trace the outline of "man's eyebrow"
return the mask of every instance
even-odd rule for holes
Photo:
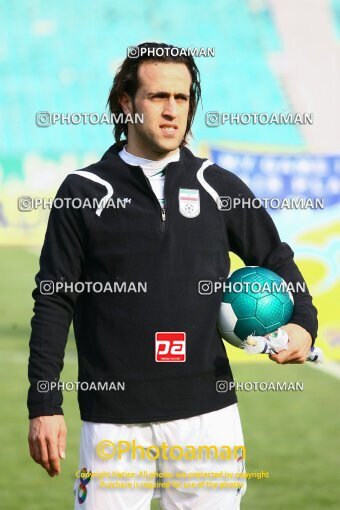
[[[168,92],[164,91],[154,91],[156,92],[151,92],[147,93],[146,97],[149,98],[156,96],[170,97],[168,96],[172,95]],[[190,98],[190,94],[187,94],[180,92],[174,94],[175,97],[181,97],[189,99]]]

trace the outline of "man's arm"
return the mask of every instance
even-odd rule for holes
[[[60,472],[59,458],[65,458],[66,428],[62,408],[62,392],[56,388],[49,389],[50,383],[58,381],[62,370],[65,348],[76,299],[75,293],[61,291],[55,292],[56,282],[77,282],[81,275],[84,257],[84,232],[80,211],[66,206],[66,200],[61,208],[52,208],[49,218],[45,239],[40,258],[40,269],[35,279],[37,285],[33,292],[34,303],[34,315],[31,322],[32,329],[30,341],[30,352],[28,370],[30,385],[27,401],[30,421],[29,444],[31,456],[47,470],[51,476]],[[63,199],[72,197],[70,182],[72,177],[68,176],[57,193],[57,197]]]
[[[311,345],[314,344],[317,334],[317,311],[312,302],[312,298],[302,275],[294,261],[294,254],[289,245],[281,241],[277,230],[271,217],[264,208],[250,208],[237,208],[232,211],[231,220],[228,225],[230,249],[243,259],[246,265],[256,265],[265,267],[272,270],[278,274],[287,282],[292,282],[295,290],[298,282],[304,286],[304,290],[299,289],[293,293],[294,301],[294,312],[289,324],[284,327],[289,335],[288,350],[276,355],[270,355],[271,359],[279,363],[300,363],[304,362]],[[238,179],[237,196],[251,199],[255,196],[244,183]]]

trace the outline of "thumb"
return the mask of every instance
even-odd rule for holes
[[[59,457],[63,459],[65,459],[66,456],[65,452],[66,448],[66,439],[67,433],[66,428],[62,426],[60,429],[58,440],[58,447]]]

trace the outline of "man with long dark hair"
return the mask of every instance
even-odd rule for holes
[[[238,177],[208,160],[196,157],[186,146],[201,93],[198,70],[193,59],[178,48],[164,44],[146,43],[138,46],[139,56],[128,56],[116,74],[108,101],[111,113],[121,117],[114,129],[116,142],[97,163],[68,175],[56,195],[62,199],[97,200],[97,208],[52,208],[36,281],[34,313],[30,346],[28,407],[30,420],[29,446],[32,457],[53,476],[61,471],[59,458],[64,458],[66,431],[62,408],[62,394],[58,385],[69,327],[73,318],[79,365],[79,402],[82,421],[79,474],[75,484],[75,508],[90,510],[144,510],[149,508],[152,497],[160,497],[162,509],[237,510],[244,490],[244,445],[235,390],[219,391],[218,381],[232,382],[232,375],[225,349],[216,326],[222,293],[200,294],[197,286],[201,280],[223,281],[230,271],[229,250],[238,254],[246,264],[268,267],[292,283],[305,282],[294,261],[292,249],[281,240],[271,218],[263,208],[223,212],[216,205],[216,196],[253,198],[253,194]],[[294,316],[285,328],[289,335],[289,349],[271,358],[278,363],[303,363],[317,332],[316,311],[307,289],[295,293]],[[243,483],[225,484],[223,489],[210,489],[217,472],[238,473]],[[90,290],[80,293],[72,289],[79,282],[110,284],[110,292]],[[91,472],[126,472],[116,481],[91,476]],[[136,114],[143,115],[143,123],[124,122]],[[136,473],[131,486],[127,485],[131,471]],[[196,473],[196,477],[185,479],[185,473]],[[174,475],[166,483],[165,472]]]

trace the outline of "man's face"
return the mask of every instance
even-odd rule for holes
[[[168,63],[152,61],[141,63],[138,71],[140,84],[134,100],[135,113],[144,114],[144,124],[129,124],[128,143],[143,152],[144,156],[152,159],[152,155],[163,155],[176,150],[182,141],[186,130],[188,117],[191,80],[190,72],[184,63]]]

